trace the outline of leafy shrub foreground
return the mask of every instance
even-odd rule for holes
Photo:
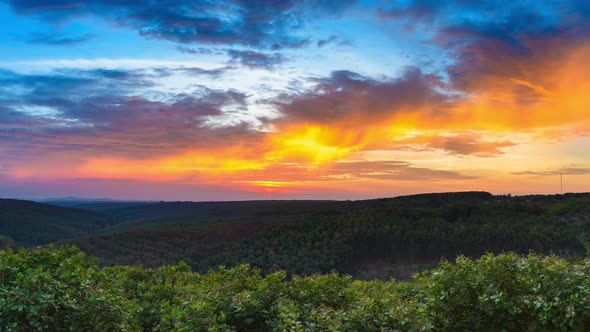
[[[418,275],[410,282],[361,281],[335,274],[292,277],[281,271],[265,275],[244,265],[231,269],[220,268],[203,275],[194,273],[183,263],[153,270],[134,267],[113,267],[98,269],[96,262],[74,248],[49,248],[24,251],[0,250],[0,331],[294,331],[515,331],[590,331],[590,260],[569,261],[557,257],[519,256],[514,254],[486,255],[477,260],[459,257],[455,264],[443,262],[439,268]]]

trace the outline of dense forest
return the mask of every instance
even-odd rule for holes
[[[107,227],[110,223],[109,219],[106,215],[94,211],[64,207],[28,201],[5,199],[0,199],[0,235],[9,238],[22,245],[34,245],[45,244],[66,238],[73,238],[83,236]]]
[[[0,331],[466,331],[587,331],[590,327],[590,240],[590,194],[518,196],[495,196],[485,192],[427,194],[359,201],[150,202],[56,202],[52,204],[0,199],[0,283]]]
[[[444,262],[439,267],[414,276],[411,281],[361,281],[334,273],[301,277],[281,271],[265,274],[247,265],[212,270],[204,274],[195,273],[185,264],[149,269],[138,267],[114,267],[98,268],[97,263],[75,248],[68,247],[58,248],[49,247],[44,249],[0,250],[0,330],[5,331],[588,331],[590,327],[590,261],[586,259],[564,259],[556,257],[520,256],[513,254],[485,255],[476,260],[459,256],[455,264]]]
[[[416,272],[436,266],[441,259],[453,260],[457,256],[478,257],[487,252],[499,254],[503,252],[553,254],[563,257],[584,256],[590,239],[590,194],[515,196],[495,196],[485,192],[463,192],[459,193],[426,194],[360,201],[262,201],[228,202],[52,202],[63,206],[12,200],[0,200],[0,242],[17,246],[26,246],[52,243],[61,244],[74,244],[90,256],[97,257],[101,266],[118,265],[141,265],[150,268],[184,262],[202,274],[221,265],[231,267],[246,263],[266,273],[281,270],[300,275],[336,272],[351,275],[358,279],[388,278],[407,279]]]

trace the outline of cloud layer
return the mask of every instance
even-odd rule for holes
[[[335,2],[319,0],[303,1],[246,1],[238,0],[222,2],[216,2],[195,0],[189,1],[172,0],[156,1],[127,0],[123,1],[98,1],[94,0],[81,2],[76,0],[7,0],[13,10],[20,15],[38,17],[46,21],[55,22],[76,18],[80,16],[96,16],[136,30],[146,38],[162,39],[183,44],[188,44],[197,42],[213,44],[232,44],[276,49],[298,47],[307,44],[307,36],[301,36],[298,32],[310,17],[322,15],[336,15],[351,5],[352,1],[341,1]]]
[[[34,69],[4,64],[0,72],[0,174],[11,181],[86,180],[148,181],[229,188],[251,192],[254,188],[308,191],[337,190],[363,191],[362,180],[384,194],[388,183],[404,186],[412,182],[418,189],[426,181],[469,186],[477,182],[492,186],[513,176],[565,174],[587,178],[587,156],[583,150],[590,132],[590,7],[586,1],[412,1],[379,3],[348,1],[232,1],[221,3],[206,1],[137,1],[4,0],[13,16],[30,19],[39,26],[20,40],[30,47],[54,47],[56,59],[39,59],[57,64],[49,68]],[[137,32],[136,39],[112,39],[113,45],[137,47],[137,58],[111,66],[106,59],[83,59],[86,54],[110,54],[96,40],[108,40],[124,32]],[[114,30],[101,35],[98,29],[75,29],[84,22]],[[171,56],[169,63],[149,60],[142,52]],[[81,61],[67,56],[78,48]],[[538,167],[520,167],[524,162]],[[75,67],[78,62],[91,65]]]

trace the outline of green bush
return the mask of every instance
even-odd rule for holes
[[[117,292],[126,298],[127,301],[133,303],[132,310],[129,314],[137,321],[143,330],[152,330],[159,325],[163,315],[166,315],[174,302],[179,300],[187,285],[193,284],[199,280],[202,276],[190,272],[190,267],[182,262],[175,266],[168,266],[155,269],[146,269],[142,267],[109,267],[101,269],[101,274],[105,280],[111,282],[109,286],[113,292]]]
[[[66,247],[57,250],[52,248],[14,251],[10,249],[0,252],[0,330],[5,331],[106,331],[113,330],[124,331],[133,329],[133,324],[128,320],[126,300],[100,283],[95,261],[89,259],[76,248]]]
[[[182,300],[175,302],[175,306],[164,316],[157,330],[164,331],[174,330],[183,331],[224,331],[228,330],[245,331],[356,331],[409,330],[424,325],[411,300],[404,300],[396,289],[397,285],[394,281],[389,282],[371,281],[354,281],[349,277],[342,277],[336,274],[318,275],[303,278],[295,277],[291,280],[286,280],[286,272],[278,272],[262,277],[259,271],[243,265],[236,268],[209,272],[194,284],[186,287],[182,294]]]
[[[288,275],[284,270],[264,275],[260,270],[244,265],[229,269],[222,267],[204,274],[193,273],[185,263],[151,270],[140,267],[113,267],[100,269],[74,247],[14,251],[9,249],[0,252],[0,331],[324,331],[590,331],[590,260],[567,260],[553,256],[485,255],[477,260],[459,257],[455,263],[443,262],[439,267],[416,276],[410,282],[382,281],[360,281],[336,273],[303,277]]]
[[[586,260],[576,265],[554,256],[543,258],[536,256],[520,257],[514,254],[495,255],[487,254],[476,260],[459,257],[455,265],[445,262],[439,268],[422,274],[416,280],[424,289],[425,294],[422,301],[433,325],[439,330],[454,331],[462,330],[493,331],[590,331],[590,261]]]

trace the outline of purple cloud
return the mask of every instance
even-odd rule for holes
[[[300,47],[307,44],[305,39],[293,33],[301,28],[309,18],[315,15],[336,15],[355,2],[350,0],[336,2],[320,0],[304,1],[257,1],[235,0],[226,2],[165,0],[157,1],[126,0],[122,1],[106,0],[93,0],[81,2],[74,0],[7,0],[16,13],[23,15],[33,15],[49,21],[59,21],[81,15],[90,15],[99,16],[137,30],[143,36],[149,38],[162,39],[184,44],[199,42],[212,44],[241,45],[274,49]]]
[[[408,67],[400,78],[390,80],[380,81],[366,77],[350,71],[336,71],[329,77],[316,79],[316,85],[312,90],[297,95],[283,96],[276,102],[286,121],[297,121],[321,123],[328,123],[352,116],[357,116],[367,122],[381,121],[384,116],[393,114],[397,111],[404,110],[419,110],[426,105],[431,106],[436,105],[440,107],[430,109],[431,116],[437,116],[437,113],[443,112],[444,105],[450,97],[440,92],[440,79],[435,76],[424,74],[416,67]]]
[[[276,67],[285,61],[285,59],[281,54],[277,53],[262,53],[253,51],[249,51],[229,50],[227,53],[230,57],[229,65],[239,65],[250,68],[257,69],[264,69],[268,70],[272,69]]]

